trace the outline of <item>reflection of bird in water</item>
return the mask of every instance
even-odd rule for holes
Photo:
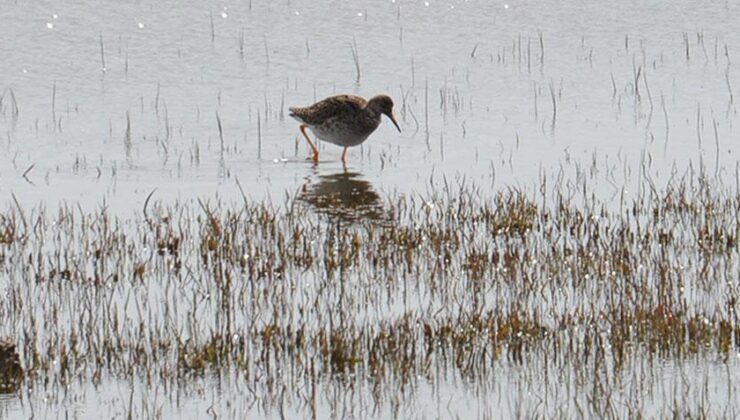
[[[362,220],[382,221],[388,217],[384,210],[381,197],[373,189],[372,185],[367,181],[359,178],[360,173],[346,172],[318,176],[318,182],[313,183],[309,180],[303,187],[298,199],[311,205],[316,212],[343,221],[354,222]]]

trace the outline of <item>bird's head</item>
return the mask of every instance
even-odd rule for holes
[[[400,127],[396,120],[393,112],[393,108],[394,104],[392,99],[387,95],[380,94],[370,99],[368,106],[370,108],[379,114],[385,114],[393,123],[400,133],[401,131]]]

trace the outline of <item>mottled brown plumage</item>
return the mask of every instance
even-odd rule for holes
[[[307,107],[296,107],[290,108],[290,116],[302,123],[300,129],[312,148],[314,162],[318,162],[319,156],[318,149],[308,136],[305,129],[309,128],[317,138],[344,147],[341,161],[346,162],[346,148],[362,144],[379,125],[383,114],[388,116],[400,132],[400,128],[393,114],[393,101],[388,95],[379,95],[372,98],[368,101],[358,96],[350,95],[338,95],[325,99]]]

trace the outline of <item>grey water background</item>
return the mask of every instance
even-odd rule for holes
[[[425,193],[446,181],[476,184],[487,194],[511,187],[535,191],[545,178],[549,187],[576,191],[585,182],[606,201],[638,195],[646,180],[657,187],[705,171],[720,185],[737,185],[737,95],[740,89],[735,61],[740,54],[740,12],[735,2],[547,1],[252,1],[213,2],[9,1],[0,2],[0,196],[6,206],[17,200],[21,206],[72,204],[91,210],[104,205],[125,216],[140,211],[148,195],[163,201],[219,197],[225,200],[241,201],[237,180],[251,200],[275,199],[343,173],[339,147],[322,145],[322,163],[316,168],[307,160],[309,150],[286,109],[341,92],[369,96],[383,92],[394,97],[403,132],[399,133],[386,121],[361,148],[350,150],[348,169],[376,192]],[[11,398],[2,403],[5,417],[56,417],[60,410],[79,418],[117,417],[131,396],[166,402],[165,414],[199,418],[218,400],[222,415],[236,417],[248,410],[237,395],[223,397],[205,380],[200,391],[175,404],[170,391],[110,379],[102,391],[86,384],[77,385],[64,396],[36,396],[24,402]],[[461,412],[481,417],[497,406],[514,413],[518,393],[528,385],[504,380],[488,390],[502,401],[485,401],[450,383],[441,389],[421,386],[417,403],[404,416],[421,418]],[[657,395],[690,377],[707,384],[717,405],[736,403],[732,392],[719,392],[738,379],[735,364],[665,366]],[[338,413],[323,406],[326,416]],[[697,399],[707,397],[697,388]]]
[[[373,96],[382,91],[394,96],[404,131],[399,135],[386,121],[362,148],[351,149],[349,165],[380,191],[426,191],[431,180],[462,178],[491,190],[507,186],[534,187],[545,177],[568,183],[585,176],[606,197],[636,190],[642,172],[659,184],[705,165],[709,174],[724,173],[734,181],[736,147],[734,140],[736,73],[732,64],[738,43],[737,12],[731,3],[675,2],[581,2],[399,1],[378,2],[214,2],[190,4],[175,2],[96,3],[72,2],[5,2],[1,8],[0,71],[3,92],[1,130],[0,193],[28,204],[61,202],[102,203],[126,213],[139,206],[155,187],[157,199],[186,199],[206,194],[237,198],[236,178],[255,200],[295,190],[307,177],[340,172],[339,147],[322,146],[324,161],[316,171],[305,159],[310,152],[286,110],[339,92]],[[358,81],[352,50],[357,52],[360,74]]]

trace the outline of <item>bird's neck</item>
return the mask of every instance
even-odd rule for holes
[[[382,113],[371,103],[367,105],[366,109],[374,118],[379,119],[380,119]]]

